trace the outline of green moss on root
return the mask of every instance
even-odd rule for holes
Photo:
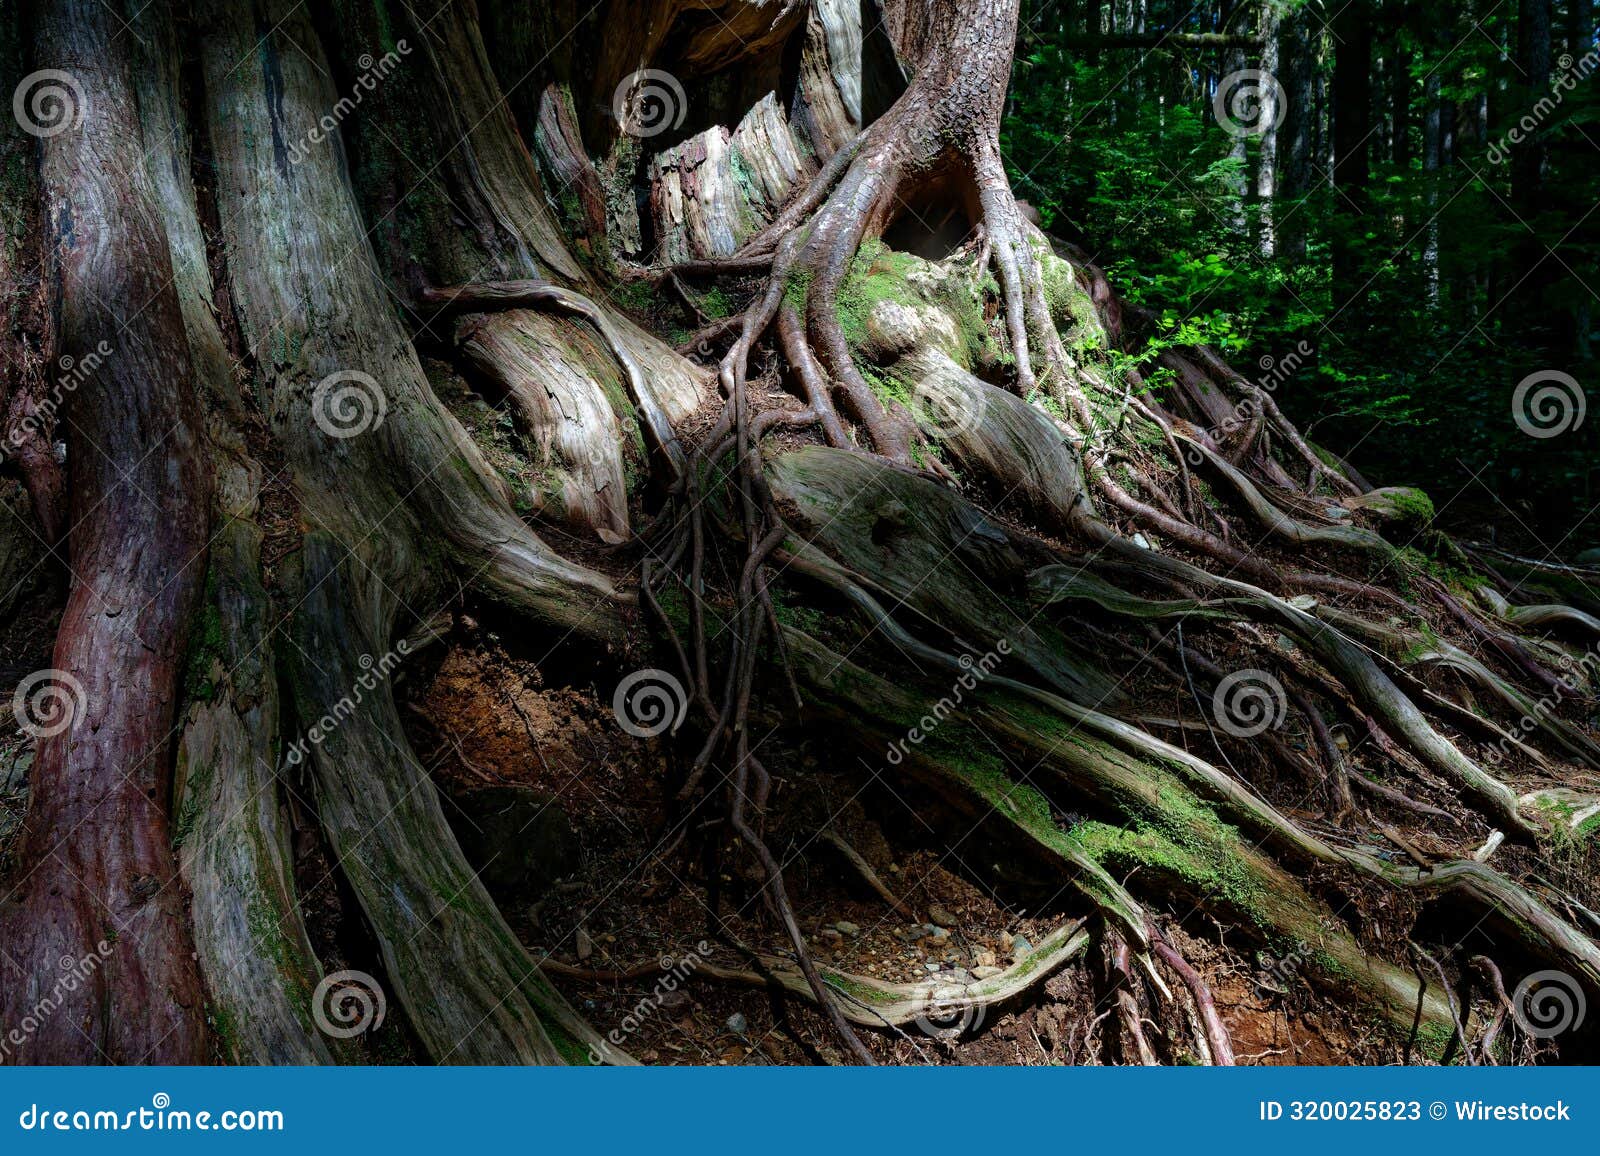
[[[873,240],[863,244],[854,258],[837,298],[838,317],[845,336],[852,348],[861,346],[867,338],[867,323],[875,308],[882,302],[889,301],[915,307],[927,304],[909,284],[909,278],[917,263],[917,258],[891,250],[880,241]]]

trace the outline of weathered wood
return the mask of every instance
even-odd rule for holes
[[[564,85],[550,84],[541,92],[533,137],[534,150],[550,186],[554,189],[565,232],[574,243],[586,246],[592,257],[603,260],[610,256],[610,244],[608,239],[606,194],[598,172],[584,146],[570,91]]]
[[[543,475],[527,498],[531,513],[594,533],[611,545],[627,540],[630,524],[624,455],[643,456],[624,435],[615,409],[604,388],[603,349],[587,359],[579,355],[584,338],[559,320],[522,309],[494,314],[458,328],[459,351],[467,364],[505,393],[508,404]],[[618,376],[611,375],[612,390],[621,390]]]
[[[292,164],[285,142],[303,140],[334,99],[308,13],[285,0],[260,0],[250,21],[217,0],[204,12],[203,61],[231,284],[273,421],[300,493],[307,532],[286,583],[293,611],[287,655],[294,711],[316,738],[305,752],[317,787],[319,819],[379,944],[386,975],[429,1055],[438,1062],[554,1062],[578,1056],[596,1037],[540,976],[459,851],[434,788],[403,736],[389,683],[405,618],[431,616],[450,562],[460,562],[487,592],[592,638],[606,638],[618,625],[603,605],[611,584],[556,557],[517,520],[476,447],[434,397],[380,282],[339,150],[326,140]],[[332,429],[318,383],[352,371],[376,386],[359,433]],[[299,226],[285,238],[278,224],[292,217]]]
[[[422,303],[413,314],[436,339],[449,333],[469,366],[508,400],[540,476],[537,492],[524,496],[533,512],[614,543],[629,534],[627,478],[645,464],[639,430],[640,421],[657,447],[675,443],[669,424],[682,420],[700,404],[705,374],[610,308],[596,279],[611,275],[611,254],[592,251],[587,269],[567,249],[532,158],[511,123],[498,83],[488,68],[474,7],[454,2],[431,13],[425,27],[412,27],[407,41],[428,44],[363,103],[370,116],[412,124],[412,138],[402,144],[383,131],[370,146],[383,151],[397,188],[364,189],[380,232],[389,235],[390,277]],[[557,189],[558,199],[574,199],[587,236],[604,244],[603,195],[558,91],[547,92],[536,137],[559,172],[578,183]],[[343,42],[353,46],[377,42],[385,31],[373,9],[353,4],[341,10]],[[608,350],[597,350],[585,327],[516,309],[517,304],[578,314],[599,330]],[[508,302],[484,286],[539,281],[546,288],[519,302]],[[420,189],[411,188],[418,147],[441,158]],[[459,120],[471,114],[502,125],[463,133]],[[405,246],[405,238],[418,234],[442,239],[418,253]],[[380,211],[385,198],[404,195],[393,213]],[[467,313],[484,313],[451,327],[447,320]],[[402,11],[391,17],[402,22],[416,18]],[[454,286],[444,295],[427,287]]]
[[[150,0],[133,17],[139,105],[146,145],[145,164],[162,213],[184,329],[207,405],[207,449],[215,471],[212,514],[220,529],[211,541],[208,575],[186,668],[187,712],[179,742],[174,789],[174,841],[184,881],[191,891],[190,920],[208,991],[208,1013],[223,1056],[236,1063],[327,1063],[331,1055],[312,1021],[312,992],[321,974],[294,893],[289,831],[278,786],[279,707],[271,606],[261,578],[261,531],[257,523],[262,472],[240,429],[248,419],[221,331],[191,170],[191,130],[180,94],[182,64],[169,0]]]
[[[747,113],[732,132],[718,125],[656,155],[650,160],[651,204],[663,260],[670,264],[730,257],[774,217],[792,192],[805,183],[816,169],[797,147],[786,116],[774,93],[768,93]]]
[[[43,236],[39,175],[34,161],[36,141],[29,133],[9,131],[0,137],[0,171],[8,175],[0,184],[0,315],[6,320],[0,328],[0,458],[20,472],[31,502],[33,520],[47,545],[57,544],[67,524],[65,469],[53,453],[56,405],[75,379],[76,366],[52,359],[46,295],[42,290]],[[32,64],[24,20],[12,19],[0,28],[0,90],[29,97],[23,81]]]
[[[956,1038],[988,1010],[1011,1001],[1038,986],[1082,954],[1091,940],[1080,919],[1066,923],[1043,937],[1033,950],[997,975],[969,982],[933,979],[915,983],[893,982],[818,965],[825,985],[847,1019],[861,1026],[881,1028],[903,1027],[921,1021],[929,1033]],[[711,979],[759,988],[772,988],[813,1001],[817,998],[803,975],[782,957],[760,955],[761,970],[732,968],[707,960],[699,960],[688,978]],[[545,965],[552,973],[590,979],[594,973],[549,961]]]
[[[808,141],[818,157],[824,161],[861,131],[863,119],[862,0],[820,0],[808,10],[800,63],[799,108]]]

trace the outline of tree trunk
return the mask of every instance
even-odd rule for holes
[[[1264,87],[1260,111],[1262,128],[1256,162],[1254,193],[1259,212],[1259,247],[1263,258],[1273,258],[1277,243],[1277,212],[1276,193],[1279,145],[1279,129],[1285,113],[1280,104],[1287,98],[1282,85],[1276,81],[1282,75],[1280,17],[1278,9],[1263,3],[1258,21],[1262,44],[1260,68],[1275,80]]]
[[[1373,15],[1367,0],[1352,0],[1334,17],[1335,60],[1332,84],[1333,154],[1333,185],[1338,194],[1333,256],[1335,302],[1341,307],[1362,289],[1361,271],[1370,166],[1369,153],[1371,134]]]
[[[1550,0],[1520,0],[1518,7],[1517,46],[1519,105],[1525,110],[1532,110],[1538,100],[1550,92],[1552,23]],[[1530,137],[1515,147],[1512,156],[1512,200],[1525,220],[1535,214],[1542,187],[1546,150],[1538,136],[1530,133]]]
[[[35,1062],[196,1063],[208,1058],[201,986],[171,847],[172,728],[190,614],[203,585],[209,534],[209,491],[196,368],[190,357],[162,218],[142,161],[145,147],[127,55],[113,46],[120,25],[102,4],[60,0],[38,14],[38,53],[77,78],[83,130],[46,137],[41,162],[61,355],[82,362],[99,354],[97,369],[68,401],[69,560],[73,578],[50,669],[34,689],[38,743],[17,903],[3,914],[9,972],[0,991],[8,1024],[35,1017],[40,1001],[60,1000],[17,1054]],[[97,964],[75,991],[59,992],[63,961],[91,957]]]
[[[1279,24],[1280,56],[1283,77],[1282,92],[1286,108],[1281,134],[1281,176],[1277,190],[1278,202],[1284,208],[1276,227],[1283,254],[1290,259],[1304,258],[1310,213],[1304,202],[1312,189],[1317,131],[1317,109],[1314,84],[1316,65],[1315,25],[1307,10],[1299,9]]]
[[[1548,249],[1535,230],[1542,207],[1548,151],[1539,132],[1529,134],[1511,150],[1511,206],[1520,227],[1510,276],[1530,305],[1524,311],[1524,325],[1531,328],[1549,328],[1552,314],[1543,293],[1559,274],[1559,266],[1547,259]],[[1516,105],[1523,114],[1538,117],[1539,102],[1551,100],[1552,0],[1522,0],[1518,7],[1517,56],[1519,67]]]
[[[1425,231],[1421,252],[1421,261],[1425,297],[1431,309],[1438,309],[1441,303],[1441,227],[1438,219],[1442,202],[1441,191],[1442,170],[1447,160],[1447,106],[1443,96],[1443,79],[1440,66],[1429,71],[1424,83],[1424,106],[1422,130],[1422,168],[1425,175]],[[1435,28],[1427,39],[1431,53],[1447,52],[1449,48],[1443,29]]]
[[[1566,8],[1567,16],[1566,39],[1567,51],[1575,63],[1595,48],[1595,10],[1592,0],[1567,0]]]
[[[1409,169],[1413,155],[1411,148],[1411,73],[1412,57],[1405,40],[1403,27],[1395,27],[1385,51],[1389,63],[1390,97],[1390,159],[1397,171],[1404,172]]]

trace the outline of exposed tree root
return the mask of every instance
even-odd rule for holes
[[[612,592],[608,580],[556,559],[517,519],[472,442],[436,401],[370,267],[360,259],[332,265],[322,253],[360,253],[365,233],[333,153],[319,149],[291,168],[275,160],[272,143],[283,132],[304,135],[333,101],[323,71],[289,42],[317,43],[306,14],[268,4],[267,26],[275,28],[270,99],[266,66],[236,67],[236,61],[262,59],[250,49],[254,32],[218,5],[206,30],[205,77],[213,108],[233,110],[210,118],[232,292],[268,398],[274,427],[302,495],[307,532],[287,587],[292,610],[286,671],[296,717],[309,729],[342,702],[360,704],[306,752],[317,791],[318,817],[379,943],[386,972],[431,1057],[440,1062],[556,1062],[599,1040],[541,977],[463,858],[433,788],[402,735],[389,681],[415,600],[431,615],[442,560],[459,561],[485,591],[593,637],[605,638],[617,624],[597,603]],[[331,416],[318,384],[350,370],[366,375],[382,392],[364,397],[369,429],[355,438],[327,432]],[[304,224],[287,245],[273,233],[273,220],[292,211]],[[413,550],[419,540],[438,544],[425,556]]]
[[[903,901],[897,897],[867,861],[837,832],[830,829],[820,833],[820,837],[836,849],[892,911],[903,911],[907,909]]]
[[[870,1028],[901,1028],[921,1021],[928,1024],[930,1032],[947,1031],[956,1035],[979,1014],[1009,1002],[1035,988],[1083,953],[1091,938],[1081,921],[1073,921],[1046,935],[1028,954],[993,977],[966,983],[932,980],[916,983],[895,983],[819,965],[818,971],[831,999],[851,1023]],[[734,983],[760,988],[773,987],[815,1002],[817,998],[813,985],[790,958],[771,955],[756,955],[761,970],[731,968],[707,960],[697,964],[690,978]],[[594,971],[547,959],[540,964],[548,973],[601,982],[627,981],[660,971],[657,963],[609,971]]]

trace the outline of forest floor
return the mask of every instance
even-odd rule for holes
[[[652,1064],[805,1064],[845,1062],[833,1033],[808,1000],[699,973],[699,963],[748,971],[756,954],[791,958],[786,936],[763,902],[760,873],[723,832],[683,819],[672,794],[684,756],[667,737],[641,741],[620,729],[605,687],[550,664],[511,628],[456,611],[438,644],[428,646],[400,672],[396,685],[409,740],[440,789],[447,818],[515,931],[583,1015],[622,1049]],[[826,730],[801,726],[752,736],[776,776],[765,829],[815,961],[828,968],[887,981],[970,983],[1014,963],[1076,911],[1077,894],[1016,858],[1014,850],[866,752],[842,747]],[[1354,1020],[1295,974],[1295,961],[1271,959],[1176,895],[1158,920],[1211,989],[1241,1064],[1389,1063],[1421,1060],[1392,1029]],[[966,1019],[861,1034],[880,1062],[901,1064],[1089,1064],[1123,1062],[1107,959],[1092,949],[1012,1003]],[[1329,842],[1359,842],[1395,860],[1463,857],[1480,845],[1488,829],[1440,783],[1421,797],[1461,818],[1457,827],[1432,823],[1364,796],[1362,814],[1335,825],[1314,787],[1279,776],[1265,756],[1259,766],[1236,769],[1276,806]],[[317,832],[310,784],[287,781],[297,883],[313,944],[327,973],[350,967],[384,978],[378,953]],[[1376,952],[1404,963],[1408,941],[1446,943],[1472,935],[1472,928],[1431,926],[1419,906],[1330,874],[1311,883]],[[1182,701],[1141,657],[1162,651],[1106,622],[1100,639],[1136,715],[1173,722],[1173,742],[1201,749],[1208,741],[1195,703]],[[8,685],[48,661],[57,612],[46,590],[0,629],[0,657]],[[20,732],[0,740],[0,878],[24,811],[32,743]],[[423,1054],[395,1000],[389,1018],[362,1042],[373,1062],[416,1063]],[[1339,735],[1357,771],[1382,780],[1387,757],[1359,737]],[[892,908],[840,848],[851,847],[899,903]],[[1218,634],[1204,640],[1218,662],[1240,641]],[[1313,736],[1289,732],[1283,741],[1306,752]],[[1496,861],[1504,868],[1525,852],[1506,846]],[[1145,1024],[1152,1035],[1185,1030],[1181,1024]],[[1585,895],[1593,880],[1565,880]]]
[[[740,943],[766,955],[789,956],[783,930],[760,903],[759,876],[732,847],[713,865],[706,854],[716,838],[675,841],[668,746],[622,734],[601,689],[544,688],[534,665],[470,618],[456,625],[430,673],[402,685],[410,736],[445,792],[447,813],[513,926],[537,957],[594,975],[552,974],[552,979],[598,1029],[645,1063],[792,1064],[844,1062],[833,1036],[808,1001],[694,974],[698,960],[738,969],[750,965]],[[964,984],[1013,963],[1071,914],[1071,894],[993,858],[981,827],[952,838],[938,802],[818,735],[771,733],[763,739],[772,766],[792,768],[775,783],[767,831],[816,962],[842,971],[900,983],[935,979]],[[1190,936],[1175,918],[1167,930],[1211,986],[1242,1063],[1392,1063],[1403,1044],[1388,1033],[1351,1024],[1287,969],[1257,953],[1229,948],[1227,928],[1211,925]],[[1109,1061],[1104,978],[1092,979],[1093,955],[987,1018],[865,1034],[870,1050],[885,1063],[998,1064],[1083,1064]],[[481,799],[521,826],[522,836],[484,858],[472,839],[486,812]],[[824,831],[853,848],[900,903],[891,909]],[[540,860],[537,880],[500,873],[493,859],[523,851]],[[712,872],[721,913],[713,915]]]

